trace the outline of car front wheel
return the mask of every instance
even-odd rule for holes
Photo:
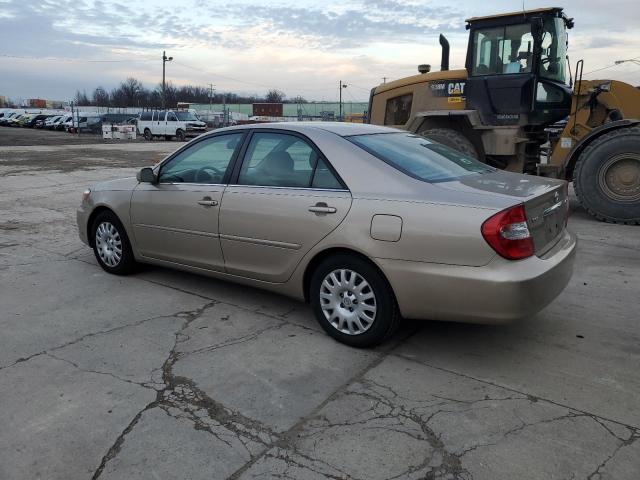
[[[135,265],[135,261],[129,240],[125,230],[121,223],[115,214],[109,211],[105,211],[97,215],[92,225],[92,234],[94,254],[101,267],[107,272],[118,275],[125,275],[131,273]]]
[[[387,281],[377,268],[367,261],[358,257],[345,254],[339,254],[326,259],[317,267],[312,276],[310,284],[310,300],[318,322],[327,333],[338,341],[354,347],[373,347],[383,342],[395,332],[400,322],[400,317],[394,295]]]

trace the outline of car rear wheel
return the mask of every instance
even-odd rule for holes
[[[125,230],[121,223],[115,214],[109,211],[105,211],[97,215],[92,225],[92,236],[94,253],[99,264],[107,272],[118,275],[125,275],[131,273],[135,265],[135,261],[129,240]]]
[[[372,347],[381,343],[395,332],[400,322],[400,317],[394,295],[387,281],[377,268],[365,260],[352,255],[340,254],[326,259],[317,267],[312,276],[310,284],[310,300],[318,322],[327,333],[338,341],[354,347]]]
[[[149,141],[151,141],[153,138],[151,131],[148,128],[144,130],[144,138]]]

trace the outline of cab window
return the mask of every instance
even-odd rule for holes
[[[196,143],[182,151],[161,167],[159,177],[159,183],[185,183],[218,184],[222,183],[231,160],[242,139],[243,133],[233,133],[205,139]]]
[[[409,120],[412,103],[412,94],[408,94],[400,96],[388,100],[386,104],[384,125],[404,125]]]
[[[472,75],[486,75],[509,74],[528,73],[532,71],[533,61],[533,38],[530,24],[521,24],[502,27],[490,28],[476,30],[474,34]]]

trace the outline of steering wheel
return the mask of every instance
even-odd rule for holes
[[[212,166],[206,166],[201,168],[196,172],[195,179],[196,182],[204,182],[210,180],[216,176],[222,177],[224,173],[220,170]],[[206,171],[211,171],[215,174],[212,175]]]

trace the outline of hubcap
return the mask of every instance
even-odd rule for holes
[[[320,288],[320,304],[325,317],[334,328],[343,333],[351,335],[360,335],[369,329],[375,320],[377,308],[376,298],[373,290],[367,281],[358,273],[348,269],[339,269],[331,272],[324,279]]]
[[[122,244],[120,235],[117,229],[109,222],[102,222],[96,230],[95,239],[96,249],[101,260],[109,267],[114,267],[118,265],[122,257]]]
[[[634,202],[640,200],[640,154],[632,153],[625,153],[614,156],[603,164],[599,171],[599,183],[606,195],[613,199],[624,202]]]

